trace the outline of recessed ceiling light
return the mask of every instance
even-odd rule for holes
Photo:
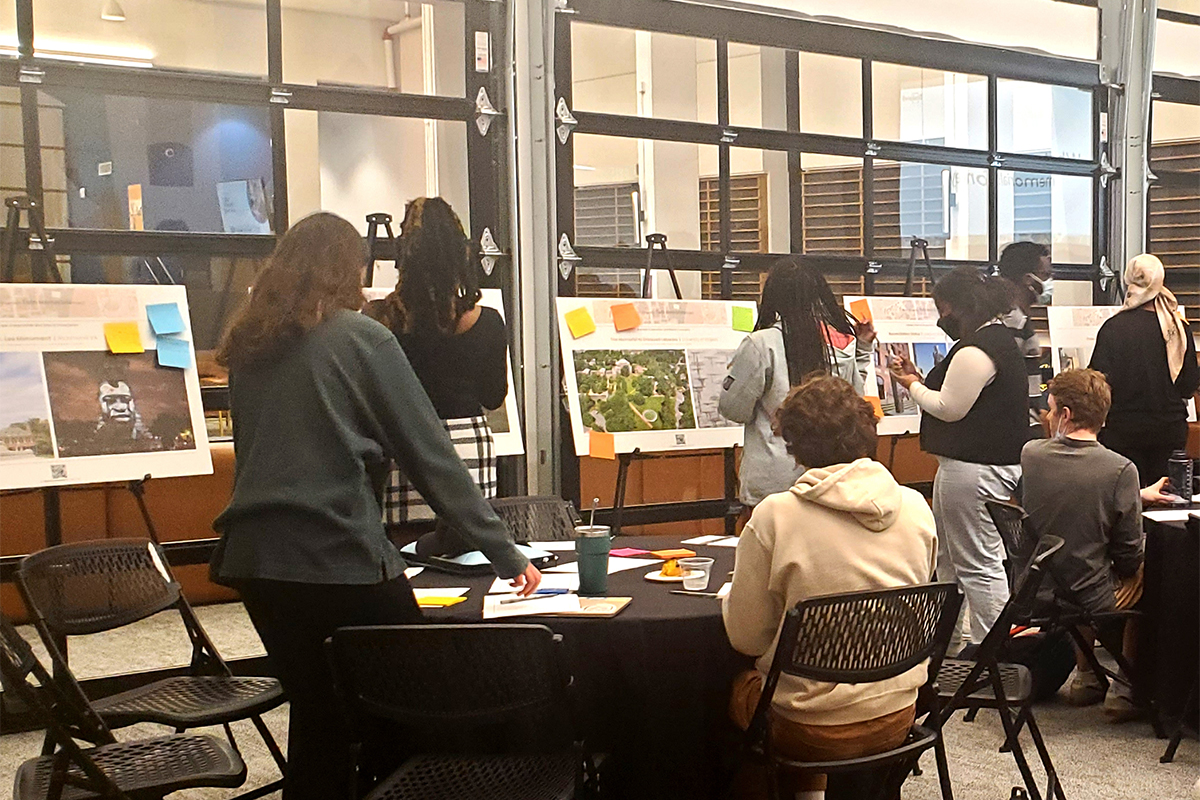
[[[126,21],[126,16],[124,10],[116,0],[105,0],[101,8],[100,16],[102,20],[111,21]]]

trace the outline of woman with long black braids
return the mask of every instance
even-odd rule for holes
[[[741,343],[732,360],[722,387],[719,409],[723,417],[745,425],[744,449],[740,469],[740,500],[747,509],[743,516],[768,495],[790,488],[804,470],[788,453],[785,443],[774,431],[774,415],[792,387],[797,386],[808,373],[821,372],[838,376],[850,383],[861,397],[869,369],[875,332],[871,322],[859,323],[839,303],[821,274],[792,257],[777,261],[767,276],[760,301],[759,317],[754,331]]]

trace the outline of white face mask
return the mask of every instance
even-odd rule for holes
[[[1054,280],[1053,277],[1038,281],[1041,286],[1041,290],[1037,298],[1037,303],[1043,305],[1049,305],[1052,301],[1054,286]]]

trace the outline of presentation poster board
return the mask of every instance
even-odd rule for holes
[[[0,284],[0,489],[31,488],[203,474],[212,471],[184,286]]]
[[[908,391],[891,374],[889,364],[894,356],[904,356],[911,360],[924,376],[944,359],[953,343],[937,326],[938,313],[932,298],[898,297],[844,297],[846,309],[860,321],[873,320],[877,335],[871,361],[871,371],[865,384],[864,395],[882,415],[877,430],[881,435],[895,435],[919,432],[920,411]]]
[[[1048,328],[1051,345],[1051,363],[1055,374],[1071,368],[1086,368],[1090,363],[1098,331],[1104,322],[1121,310],[1121,306],[1052,306],[1047,307]]]
[[[493,434],[495,456],[524,455],[523,438],[513,377],[511,356],[507,365],[507,379],[508,389],[503,406],[487,413],[487,418]],[[505,319],[505,313],[501,290],[486,288],[482,290],[480,305],[495,309]],[[371,287],[364,290],[365,297],[369,301],[382,299],[390,293],[391,289]]]
[[[721,386],[735,350],[753,326],[757,304],[746,301],[684,301],[593,298],[557,298],[558,320],[573,437],[576,455],[590,455],[593,441],[613,453],[678,451],[742,445],[743,427],[720,416],[718,409]]]

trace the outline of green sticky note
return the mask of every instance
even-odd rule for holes
[[[732,309],[732,327],[735,331],[746,332],[751,332],[754,327],[754,309],[743,306],[734,306]]]

